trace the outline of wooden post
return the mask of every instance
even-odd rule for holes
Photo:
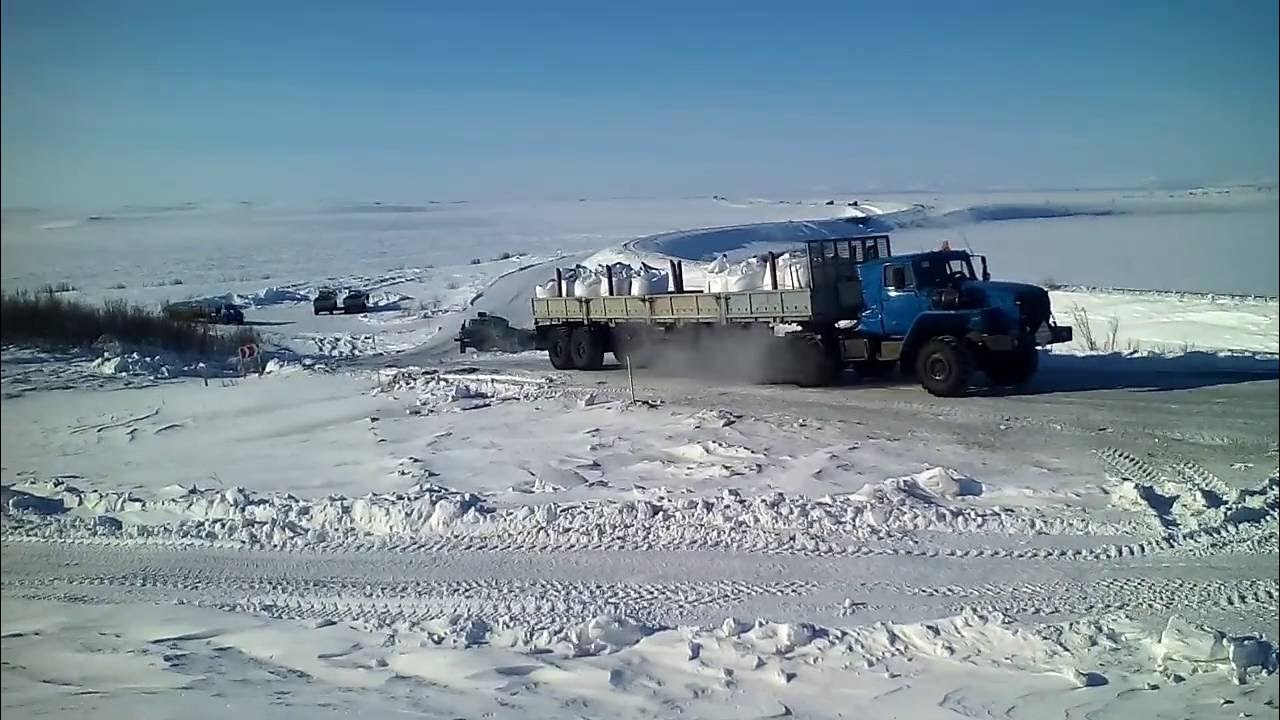
[[[770,290],[777,291],[779,288],[778,284],[776,255],[772,250],[768,254],[768,269],[770,284]]]
[[[564,297],[564,282],[562,268],[556,268],[555,272],[555,276],[557,287],[557,297]]]
[[[615,296],[615,290],[613,268],[612,264],[606,266],[607,292],[608,296]]]
[[[672,292],[678,293],[682,292],[682,290],[676,262],[674,259],[668,259],[669,265],[670,287]]]
[[[632,370],[632,360],[629,352],[627,355],[627,374],[630,393],[630,400],[632,404],[636,403],[636,397],[634,381]]]

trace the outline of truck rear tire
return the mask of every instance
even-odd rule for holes
[[[560,370],[568,370],[574,368],[573,356],[570,350],[571,344],[571,333],[568,328],[558,327],[550,331],[548,335],[548,355],[553,368]]]
[[[569,345],[573,367],[580,370],[597,370],[602,367],[604,351],[602,342],[598,332],[586,326],[579,326],[573,330],[570,336]]]
[[[1038,348],[1027,342],[1010,351],[985,353],[983,359],[983,370],[994,385],[1013,386],[1023,384],[1031,379],[1038,369],[1039,355]]]
[[[916,374],[922,386],[931,394],[942,397],[962,397],[968,389],[973,368],[973,361],[971,353],[957,338],[950,336],[940,336],[927,341],[916,354],[915,363]]]

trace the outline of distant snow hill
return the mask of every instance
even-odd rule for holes
[[[813,207],[815,218],[673,231],[636,239],[625,244],[624,250],[643,256],[662,256],[707,262],[722,254],[735,258],[816,239],[842,237],[855,234],[924,229],[945,229],[993,222],[1081,217],[1102,217],[1119,215],[1186,214],[1230,210],[1231,205],[1178,197],[1174,199],[1115,199],[1058,203],[1030,201],[1022,202],[982,202],[954,207],[944,207],[920,203],[911,204],[882,202]],[[818,217],[824,210],[830,211],[827,217]]]

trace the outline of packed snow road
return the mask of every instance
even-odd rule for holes
[[[633,375],[637,398],[692,407],[727,407],[746,414],[780,415],[822,423],[846,424],[898,439],[931,437],[935,447],[968,448],[1004,456],[1032,451],[1060,458],[1093,457],[1114,447],[1169,463],[1171,455],[1184,456],[1223,475],[1234,474],[1233,465],[1256,463],[1259,468],[1274,466],[1279,426],[1277,395],[1280,368],[1274,359],[1245,359],[1243,364],[1227,370],[1184,369],[1180,358],[1092,358],[1085,356],[1058,355],[1046,357],[1039,375],[1024,390],[977,389],[971,398],[939,400],[908,380],[860,380],[848,373],[840,386],[814,389],[724,381],[710,368],[700,377],[681,377],[661,372],[636,371]],[[553,374],[543,353],[534,352],[511,356],[469,356],[452,362],[488,370]],[[630,393],[627,370],[615,364],[600,372],[567,374],[571,384],[622,398]],[[1148,470],[1142,477],[1150,480],[1155,470]]]

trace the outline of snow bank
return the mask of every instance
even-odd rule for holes
[[[1026,625],[1003,613],[968,609],[958,615],[925,622],[903,623],[881,622],[855,627],[820,627],[805,623],[745,622],[730,618],[715,630],[697,630],[689,640],[700,647],[697,656],[705,662],[757,669],[772,666],[782,671],[790,660],[842,660],[846,666],[884,667],[893,659],[933,658],[983,667],[1062,675],[1077,687],[1094,687],[1109,682],[1106,673],[1118,665],[1128,672],[1147,670],[1168,673],[1173,666],[1185,672],[1220,672],[1241,684],[1260,674],[1270,675],[1276,673],[1276,647],[1260,635],[1229,638],[1222,632],[1189,624],[1177,615],[1170,618],[1164,632],[1154,637],[1122,616],[1085,619],[1062,623]]]
[[[461,614],[384,629],[326,619],[284,620],[285,607],[264,605],[254,617],[187,603],[92,605],[7,598],[5,623],[6,697],[20,706],[24,699],[115,717],[138,712],[139,701],[172,709],[185,718],[231,702],[250,716],[278,714],[284,696],[376,716],[422,711],[422,687],[431,687],[430,710],[442,717],[559,717],[570,706],[581,716],[619,718],[910,717],[961,716],[1072,717],[1085,707],[1090,717],[1266,717],[1275,704],[1273,677],[1249,672],[1247,688],[1230,688],[1225,672],[1204,673],[1193,682],[1155,682],[1143,650],[1144,637],[1116,617],[1059,625],[1018,625],[999,615],[970,612],[922,623],[833,628],[794,623],[727,623],[724,632],[697,627],[650,628],[621,616],[607,615],[553,629],[511,626]],[[765,636],[794,634],[795,645],[778,653]],[[263,675],[264,663],[274,670],[270,682],[244,682]],[[887,651],[861,651],[891,638]]]
[[[519,375],[457,371],[445,372],[433,369],[408,368],[384,370],[381,374],[376,392],[385,394],[414,393],[418,411],[431,413],[470,410],[508,401],[524,401],[568,397],[585,394],[586,390],[568,391],[551,377],[534,377]]]
[[[42,496],[60,500],[71,525],[90,535],[118,535],[135,538],[158,537],[271,545],[310,544],[364,537],[422,537],[440,535],[456,525],[478,522],[482,508],[478,497],[467,493],[456,493],[424,484],[407,493],[374,494],[353,498],[336,495],[305,501],[288,494],[260,495],[238,487],[221,490],[174,488],[158,497],[144,500],[128,491],[116,492],[85,491],[57,480],[45,486]],[[122,522],[118,525],[103,525],[91,521],[107,514]]]
[[[7,531],[44,537],[114,534],[116,529],[95,525],[94,518],[107,513],[121,521],[124,538],[181,538],[275,546],[323,543],[353,544],[375,539],[420,541],[439,536],[490,538],[534,548],[606,543],[611,546],[839,553],[861,549],[865,540],[899,538],[922,531],[971,534],[1120,534],[1129,530],[1083,514],[1047,513],[1033,507],[1002,507],[968,503],[979,490],[975,480],[941,468],[876,484],[854,493],[815,499],[776,492],[747,496],[727,488],[718,497],[700,498],[644,493],[635,500],[572,501],[492,508],[476,495],[451,491],[425,480],[440,480],[411,460],[408,475],[419,474],[419,485],[409,492],[302,499],[286,494],[259,494],[241,489],[219,491],[188,488],[149,499],[126,492],[84,491],[60,481],[24,485],[15,489],[29,494],[61,500],[67,516],[15,514]],[[677,447],[675,453],[714,458],[715,464],[750,464],[756,460],[749,451],[724,444],[702,444]],[[548,475],[543,486],[558,480]]]
[[[1249,298],[1210,294],[1091,290],[1055,290],[1050,292],[1051,302],[1060,323],[1089,324],[1096,344],[1108,344],[1110,325],[1114,322],[1116,329],[1114,347],[1104,347],[1094,354],[1125,353],[1135,357],[1148,354],[1169,355],[1200,355],[1199,364],[1210,366],[1217,362],[1219,369],[1230,369],[1234,356],[1269,356],[1273,363],[1280,354],[1280,302],[1273,298]],[[1082,330],[1077,328],[1070,352],[1089,354]],[[1227,350],[1220,359],[1211,357]]]
[[[214,368],[206,366],[204,362],[185,361],[175,356],[162,354],[148,355],[136,351],[120,354],[105,352],[90,363],[89,368],[92,373],[107,376],[142,376],[160,379],[166,379],[180,377],[203,377],[209,374],[221,375],[225,367]]]

